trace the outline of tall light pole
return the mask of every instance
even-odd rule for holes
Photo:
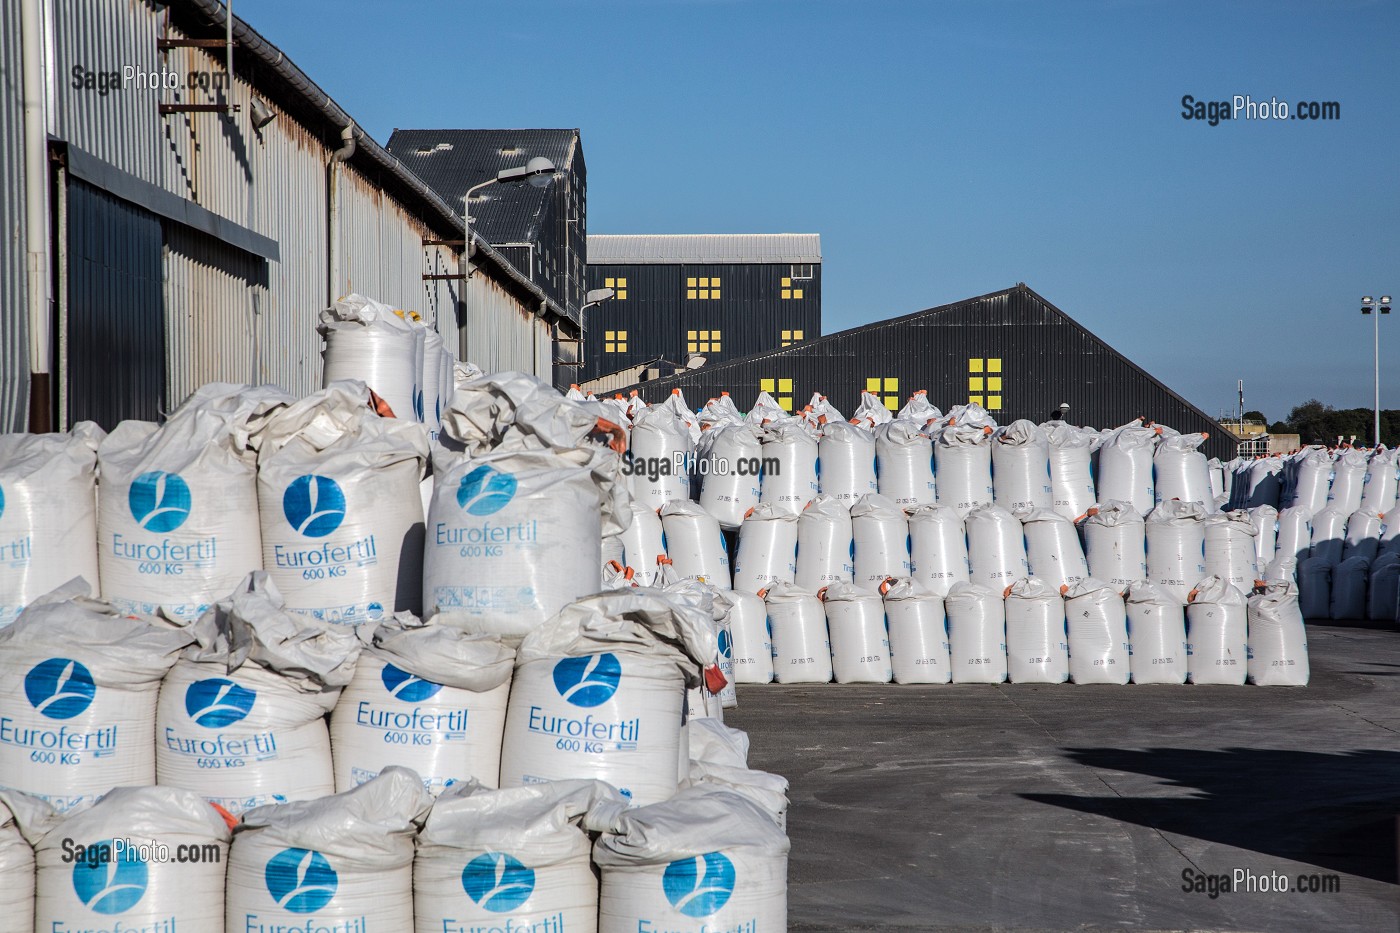
[[[1374,408],[1374,446],[1379,448],[1381,444],[1379,356],[1379,316],[1391,312],[1391,296],[1385,295],[1377,302],[1370,296],[1363,296],[1362,301],[1361,314],[1372,316],[1374,335],[1374,363],[1375,385]]]

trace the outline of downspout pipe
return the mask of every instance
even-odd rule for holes
[[[22,69],[26,275],[26,295],[29,331],[29,397],[28,428],[34,432],[47,432],[53,428],[51,398],[52,324],[50,233],[46,115],[45,68],[42,0],[21,0]]]
[[[341,129],[341,147],[331,153],[328,169],[327,209],[328,233],[327,251],[328,255],[327,306],[332,305],[339,297],[342,286],[339,193],[339,178],[342,166],[356,151],[355,126],[352,121]]]

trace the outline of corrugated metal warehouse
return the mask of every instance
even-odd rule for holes
[[[1185,432],[1206,432],[1211,435],[1203,450],[1226,460],[1234,455],[1235,442],[1214,419],[1154,378],[1024,284],[1012,288],[839,332],[796,346],[777,349],[716,365],[709,365],[633,386],[647,402],[660,402],[674,388],[681,388],[693,407],[727,389],[744,410],[761,391],[769,391],[786,409],[803,406],[814,392],[825,394],[848,416],[865,390],[876,393],[889,409],[898,409],[912,392],[926,388],[931,402],[944,409],[971,401],[983,405],[1002,424],[1021,418],[1044,422],[1060,403],[1069,403],[1068,421],[1100,427],[1117,426],[1141,415]]]
[[[479,238],[473,237],[473,266],[479,269],[463,292],[461,213],[403,168],[284,54],[213,0],[53,3],[46,0],[0,0],[0,209],[8,236],[0,252],[0,430],[61,428],[86,418],[110,427],[121,418],[156,418],[206,381],[272,382],[298,394],[320,388],[320,343],[316,314],[337,295],[355,291],[419,313],[465,356],[487,369],[518,369],[552,377],[557,342],[578,339],[577,319]],[[225,26],[231,24],[233,80],[226,69]]]

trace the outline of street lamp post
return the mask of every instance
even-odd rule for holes
[[[1374,336],[1374,375],[1375,379],[1374,412],[1374,447],[1381,447],[1379,357],[1379,316],[1391,312],[1391,296],[1383,295],[1377,303],[1372,296],[1363,296],[1362,301],[1361,314],[1372,316]]]

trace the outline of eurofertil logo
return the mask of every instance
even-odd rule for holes
[[[55,729],[37,725],[17,724],[11,716],[0,716],[0,744],[27,750],[30,762],[41,764],[76,765],[83,763],[83,752],[91,751],[97,756],[112,754],[118,741],[118,726],[114,724],[87,731],[71,730],[66,723]],[[44,718],[62,722],[79,716],[88,710],[96,697],[97,687],[89,670],[82,663],[66,658],[50,658],[35,665],[25,676],[24,691],[29,704]]]
[[[618,658],[612,653],[601,654],[562,659],[555,664],[552,675],[554,684],[560,696],[573,705],[588,708],[599,706],[612,698],[618,687],[621,676],[621,667]]]
[[[722,909],[732,896],[736,882],[736,872],[732,861],[719,851],[675,861],[667,865],[662,878],[663,890],[668,900],[680,913],[693,918],[710,917]]]
[[[405,702],[414,703],[422,702],[436,695],[442,689],[442,685],[431,682],[403,670],[391,664],[386,664],[381,672],[381,681],[386,689],[392,696]]]
[[[348,514],[347,500],[339,484],[333,478],[307,473],[292,481],[284,491],[282,502],[284,517],[290,527],[303,538],[315,540],[326,538],[341,528]],[[299,547],[276,543],[273,549],[275,566],[280,569],[301,570],[303,579],[314,580],[344,578],[350,565],[363,566],[377,563],[377,549],[374,535],[368,535],[348,541],[323,542],[318,546]]]
[[[191,722],[215,734],[184,735],[173,726],[165,726],[164,739],[166,749],[177,754],[204,759],[219,759],[214,766],[241,767],[247,757],[262,759],[275,758],[277,754],[276,735],[271,731],[249,734],[227,734],[219,731],[242,722],[253,711],[257,698],[257,692],[224,678],[208,678],[191,683],[186,689],[184,700],[185,711]]]
[[[472,859],[464,868],[461,879],[464,890],[475,903],[494,913],[503,913],[519,909],[532,895],[536,883],[535,871],[507,853],[487,852]]]
[[[128,852],[124,857],[112,860],[84,861],[75,864],[71,876],[73,888],[80,901],[93,912],[105,915],[125,913],[134,907],[143,897],[149,881],[148,865],[133,852]],[[108,839],[94,845],[112,847],[116,840]],[[55,929],[63,928],[61,924],[55,923]]]
[[[265,866],[264,879],[268,893],[279,907],[294,913],[313,913],[327,907],[338,889],[338,875],[326,857],[318,851],[301,848],[287,848],[271,857]],[[251,930],[254,918],[251,914],[247,919]]]
[[[26,696],[31,705],[45,717],[58,720],[70,719],[82,713],[89,707],[96,695],[96,686],[89,670],[79,662],[64,658],[51,658],[36,665],[27,673],[24,684]]]
[[[256,700],[256,691],[244,687],[226,679],[212,678],[194,682],[187,687],[185,698],[185,709],[189,718],[201,726],[213,729],[226,727],[242,720],[251,712]]]
[[[183,575],[186,564],[212,564],[217,556],[217,539],[212,537],[189,540],[173,539],[167,536],[183,527],[191,514],[193,503],[193,496],[188,484],[178,473],[165,471],[149,471],[138,476],[131,483],[128,492],[128,506],[130,514],[141,530],[159,537],[154,540],[132,540],[129,536],[113,532],[112,553],[118,559],[140,562],[138,572],[145,574],[171,576]]]
[[[0,543],[0,564],[9,564],[13,566],[23,566],[28,564],[32,556],[32,535],[26,534],[21,537],[4,543]],[[6,501],[3,486],[0,486],[0,519],[3,519]]]
[[[129,487],[128,503],[132,516],[143,529],[154,533],[163,534],[177,530],[188,519],[192,506],[192,496],[188,485],[177,472],[153,471],[139,475]]]
[[[457,502],[464,516],[485,519],[479,522],[466,521],[460,524],[438,521],[434,527],[434,541],[438,547],[457,547],[461,557],[503,557],[507,546],[532,545],[539,540],[537,520],[525,518],[501,524],[489,519],[512,502],[518,491],[518,483],[514,475],[482,463],[461,478],[456,491]]]
[[[402,703],[414,705],[411,709],[379,706],[368,700],[359,701],[356,711],[356,724],[367,728],[388,730],[384,736],[385,743],[418,747],[433,745],[440,741],[465,740],[469,714],[468,707],[447,708],[421,707],[416,706],[441,693],[442,685],[424,679],[387,663],[380,674],[381,683],[389,695]]]
[[[529,731],[560,739],[555,745],[559,750],[598,753],[609,751],[631,751],[637,748],[640,730],[640,717],[621,720],[598,719],[590,712],[580,719],[573,716],[547,713],[539,706],[530,706],[528,725]],[[587,710],[599,707],[611,700],[620,686],[622,674],[620,661],[615,654],[607,653],[560,659],[553,667],[552,678],[557,694],[571,706]]]

